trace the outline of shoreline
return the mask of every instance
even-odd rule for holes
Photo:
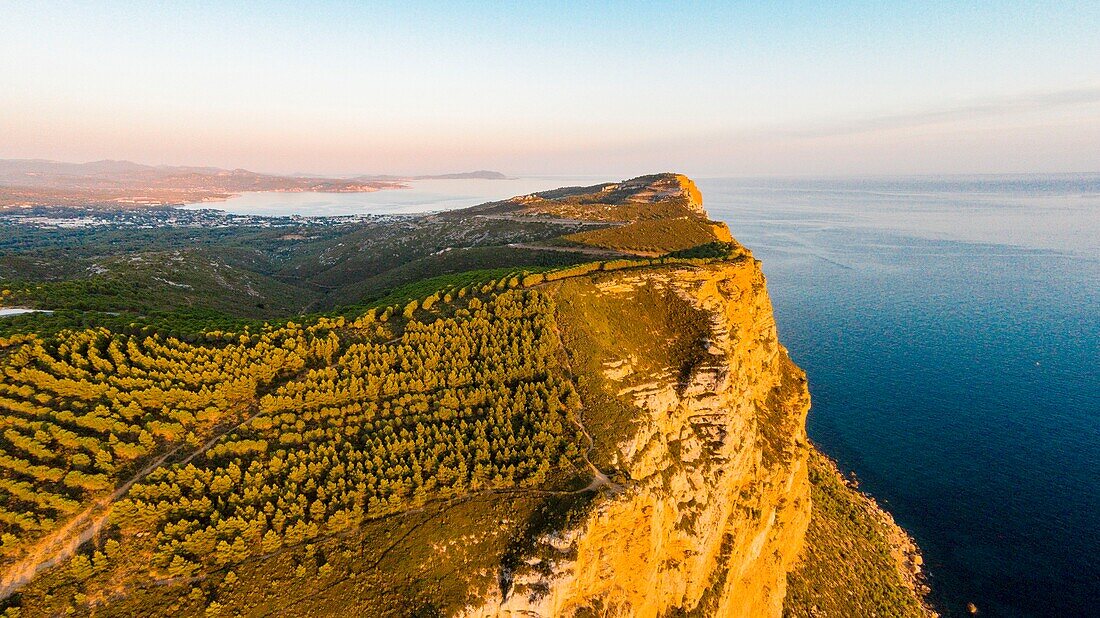
[[[331,189],[307,187],[277,188],[228,192],[204,192],[198,189],[195,196],[183,199],[140,196],[130,197],[116,197],[68,195],[26,199],[12,202],[0,203],[0,211],[28,208],[87,207],[108,209],[131,210],[147,208],[174,208],[211,203],[224,202],[248,193],[317,193],[336,194],[369,193],[392,190],[409,189],[410,185],[403,182],[387,182],[374,183],[387,186],[364,186],[351,189]]]
[[[930,617],[938,617],[944,614],[932,601],[932,588],[922,551],[913,536],[895,520],[894,516],[887,509],[880,505],[873,495],[861,489],[858,481],[853,473],[845,474],[836,460],[811,441],[812,447],[827,465],[838,481],[861,503],[865,510],[880,523],[887,532],[887,542],[898,574],[902,582],[918,600],[924,613]]]

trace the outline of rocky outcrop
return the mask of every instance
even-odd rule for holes
[[[636,349],[667,345],[670,333],[654,331],[650,340],[601,351],[602,388],[633,408],[632,431],[608,453],[614,483],[605,485],[578,524],[546,536],[543,543],[554,550],[533,555],[506,577],[505,585],[465,613],[470,616],[661,616],[676,611],[711,616],[764,616],[781,614],[787,573],[798,556],[810,515],[804,420],[810,403],[804,376],[790,361],[779,340],[759,263],[750,258],[702,267],[667,267],[610,273],[595,278],[596,293],[609,302],[633,303],[643,290],[688,305],[708,321],[693,357],[686,366],[652,367]]]

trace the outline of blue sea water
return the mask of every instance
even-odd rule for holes
[[[963,614],[969,601],[987,616],[1086,616],[1100,612],[1100,175],[845,180],[705,180],[698,182],[712,217],[728,221],[735,237],[762,259],[783,342],[808,374],[813,402],[808,428],[811,439],[862,482],[915,538],[923,550],[937,602],[949,615]]]

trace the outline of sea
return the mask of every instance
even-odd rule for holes
[[[813,403],[808,422],[809,437],[884,506],[921,545],[936,607],[947,615],[966,615],[969,602],[984,616],[1100,616],[1100,174],[825,179],[791,178],[699,178],[707,212],[729,224],[734,236],[762,260],[783,344],[808,374]],[[407,189],[366,194],[248,194],[221,204],[202,204],[245,214],[312,215],[419,212],[448,209],[559,186],[593,184],[605,178],[545,177],[494,181],[433,181]]]
[[[813,401],[807,431],[817,445],[860,479],[862,488],[878,499],[921,545],[938,606],[949,615],[964,615],[970,602],[985,616],[1100,616],[1100,175],[1053,176],[880,178],[850,180],[710,179],[699,182],[712,217],[722,219],[763,263],[782,341],[808,376]]]

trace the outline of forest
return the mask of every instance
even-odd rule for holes
[[[435,502],[497,491],[567,496],[591,478],[586,453],[591,444],[580,422],[581,402],[558,339],[554,304],[539,286],[595,272],[667,264],[703,264],[741,254],[730,244],[682,256],[609,260],[543,271],[493,270],[433,278],[392,292],[373,306],[302,318],[279,325],[249,323],[238,330],[207,329],[185,335],[138,322],[37,334],[15,333],[0,339],[0,425],[0,559],[7,570],[34,564],[33,549],[70,533],[66,525],[111,502],[110,519],[94,548],[76,553],[61,578],[68,585],[131,573],[165,582],[178,581],[359,529],[366,523]]]
[[[535,291],[512,290],[482,300],[474,296],[451,316],[425,322],[410,320],[397,341],[377,341],[374,314],[368,313],[350,325],[320,324],[309,334],[312,347],[326,362],[260,398],[258,414],[188,464],[159,469],[134,487],[115,513],[125,528],[157,530],[158,551],[153,563],[169,576],[187,576],[202,566],[221,566],[359,526],[365,520],[423,504],[427,500],[487,490],[544,485],[550,472],[578,465],[583,440],[572,420],[580,404],[572,385],[555,364],[552,314],[548,298]]]
[[[62,331],[47,339],[32,335],[15,335],[0,339],[0,361],[4,378],[0,383],[0,426],[0,550],[6,563],[18,558],[27,546],[114,489],[152,457],[199,443],[223,424],[240,419],[253,405],[258,388],[301,370],[309,359],[317,359],[318,347],[299,326],[292,325],[264,332],[231,334],[216,331],[205,333],[206,344],[197,345],[155,335],[109,331],[103,328]]]
[[[13,568],[37,544],[102,500],[114,500],[130,478],[139,479],[113,507],[107,545],[73,559],[67,574],[76,582],[118,567],[152,570],[154,578],[185,577],[358,527],[362,522],[439,499],[486,491],[563,485],[582,472],[584,441],[575,417],[580,404],[571,380],[559,362],[551,301],[543,293],[523,287],[543,281],[543,276],[510,271],[499,278],[456,286],[469,278],[442,278],[440,289],[420,299],[368,309],[353,318],[335,316],[232,332],[210,330],[184,340],[135,325],[115,332],[102,327],[46,335],[18,334],[0,339],[0,408],[0,544],[4,568]],[[147,531],[155,533],[155,549],[149,563],[125,565],[136,556]]]

